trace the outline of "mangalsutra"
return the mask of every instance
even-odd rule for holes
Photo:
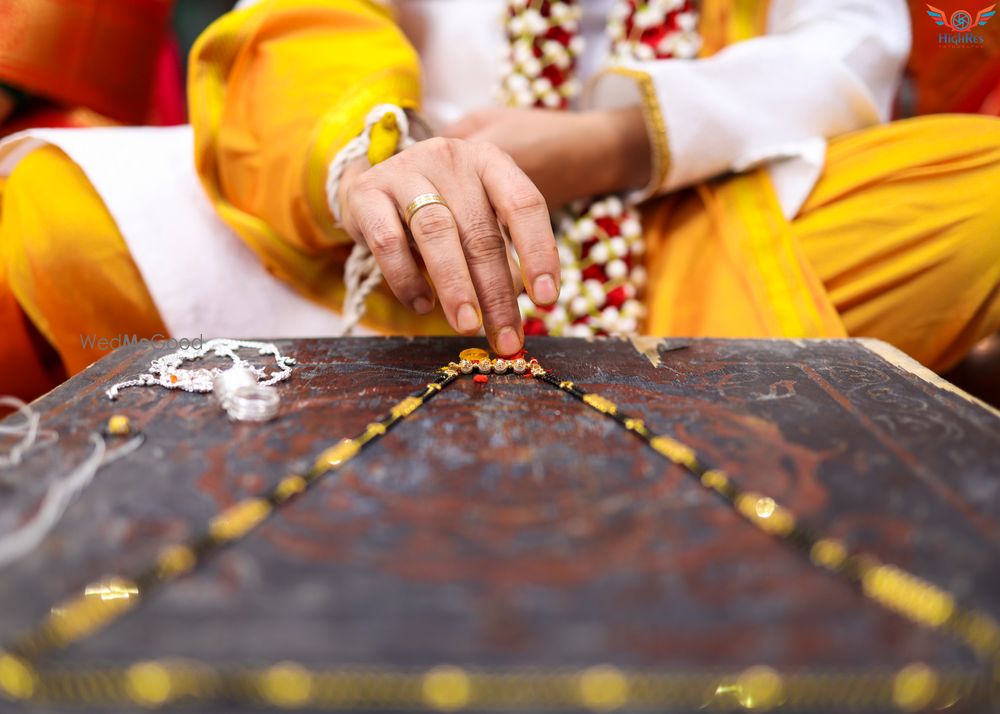
[[[135,578],[114,578],[91,585],[83,594],[53,608],[39,626],[0,651],[0,694],[12,699],[57,705],[72,703],[157,707],[177,702],[233,700],[246,704],[315,709],[371,708],[443,711],[474,709],[589,710],[603,713],[621,708],[648,710],[715,708],[765,710],[787,707],[800,711],[830,708],[919,710],[955,706],[992,706],[1000,699],[1000,626],[990,614],[960,605],[949,591],[871,555],[851,552],[842,540],[814,535],[772,496],[743,489],[725,471],[707,466],[690,447],[667,435],[653,432],[643,419],[625,414],[614,402],[552,374],[535,359],[493,357],[475,347],[444,367],[424,387],[403,399],[358,434],[322,451],[307,471],[288,475],[266,493],[234,503],[213,518],[204,533],[186,543],[168,546]],[[98,632],[135,607],[154,590],[194,570],[219,549],[244,537],[274,512],[356,457],[463,375],[504,374],[510,370],[560,390],[623,427],[715,495],[756,528],[804,553],[813,565],[855,586],[864,596],[915,624],[949,634],[974,652],[983,668],[939,671],[921,662],[878,672],[778,672],[764,665],[726,673],[631,671],[603,665],[577,670],[500,670],[443,665],[420,671],[370,668],[313,669],[290,662],[267,668],[220,669],[204,663],[145,661],[124,669],[40,669],[37,665],[44,658]]]

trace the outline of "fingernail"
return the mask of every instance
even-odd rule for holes
[[[457,326],[460,332],[470,332],[478,329],[481,324],[479,313],[471,303],[466,303],[461,305],[457,313]]]
[[[558,297],[558,291],[553,277],[547,273],[536,278],[533,285],[533,297],[536,302],[547,305],[555,302]]]
[[[496,346],[500,355],[513,355],[521,349],[521,340],[516,330],[510,327],[505,327],[500,330],[496,339]]]
[[[413,309],[417,314],[422,315],[428,314],[433,308],[433,304],[426,297],[420,296],[415,299],[412,304]]]

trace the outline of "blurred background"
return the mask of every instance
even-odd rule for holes
[[[208,25],[233,7],[233,0],[33,0],[0,0],[0,137],[33,127],[80,127],[110,125],[174,125],[186,122],[185,59],[197,37]],[[954,112],[1000,116],[1000,17],[975,30],[985,40],[975,45],[955,46],[938,42],[943,29],[929,16],[927,3],[909,0],[913,32],[913,47],[896,105],[895,118]],[[1000,335],[985,341],[947,378],[993,403],[1000,404],[1000,372],[976,367],[1000,360]],[[991,4],[986,0],[935,0],[934,5],[948,17],[963,9],[974,18]]]
[[[0,35],[0,136],[33,126],[87,126],[118,123],[160,125],[183,123],[186,119],[184,88],[185,57],[201,31],[235,4],[235,0],[74,0],[79,13],[99,13],[99,23],[66,22],[64,27],[45,23],[46,13],[37,9],[56,0],[33,0],[34,11],[19,19],[19,0],[0,0],[0,16],[5,20]],[[986,42],[972,47],[939,46],[938,37],[941,30],[927,14],[926,3],[909,0],[913,25],[913,49],[897,105],[897,118],[940,112],[980,113],[1000,116],[1000,19],[976,29]],[[49,48],[61,52],[59,70],[49,77],[17,70],[19,56],[35,57]],[[966,9],[974,18],[986,0],[936,0],[935,5],[947,14]],[[66,14],[66,3],[60,3],[60,14]]]

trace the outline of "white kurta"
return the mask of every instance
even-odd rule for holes
[[[770,0],[767,35],[729,47],[710,59],[637,62],[631,65],[651,76],[666,129],[672,164],[663,186],[649,186],[647,196],[672,190],[718,175],[766,164],[787,217],[794,217],[821,173],[827,138],[887,120],[910,43],[908,12],[904,0]],[[216,335],[269,337],[335,334],[341,325],[338,315],[305,299],[266,272],[246,246],[213,214],[193,172],[190,127],[167,129],[88,129],[31,131],[0,142],[0,175],[8,175],[25,149],[46,142],[60,147],[78,163],[102,196],[121,231],[167,327],[176,336]],[[395,0],[399,21],[421,57],[424,73],[424,112],[433,127],[449,123],[470,110],[495,103],[500,58],[505,48],[501,20],[506,0]],[[603,27],[613,0],[581,0],[586,48],[579,65],[581,80],[597,77],[609,50]],[[603,75],[593,81],[585,101],[589,107],[609,107],[641,102],[637,86],[621,75]]]

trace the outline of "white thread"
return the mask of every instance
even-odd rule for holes
[[[27,453],[33,449],[49,446],[58,440],[58,434],[51,430],[39,428],[40,414],[29,405],[16,397],[8,396],[1,396],[0,405],[13,408],[24,417],[24,422],[20,424],[0,424],[0,436],[5,435],[21,436],[20,441],[12,446],[6,454],[0,453],[0,468],[9,468],[19,465]]]
[[[328,204],[337,226],[341,221],[341,216],[338,195],[341,178],[348,164],[357,159],[367,155],[372,127],[387,113],[394,113],[400,134],[396,150],[402,150],[416,142],[410,137],[408,119],[402,108],[389,104],[375,106],[367,115],[365,128],[360,135],[344,146],[331,163],[327,174],[326,191]],[[342,312],[344,323],[335,336],[347,336],[353,331],[365,312],[365,302],[372,291],[382,281],[382,274],[374,257],[364,242],[357,242],[354,247],[345,265],[344,281],[345,285],[345,295]]]
[[[92,434],[90,438],[94,448],[86,460],[72,470],[64,477],[53,482],[48,488],[37,511],[27,522],[9,533],[0,536],[0,569],[35,549],[58,522],[76,495],[92,482],[95,475],[100,468],[133,452],[143,443],[144,438],[140,433],[113,451],[108,451],[104,440],[99,434]]]

